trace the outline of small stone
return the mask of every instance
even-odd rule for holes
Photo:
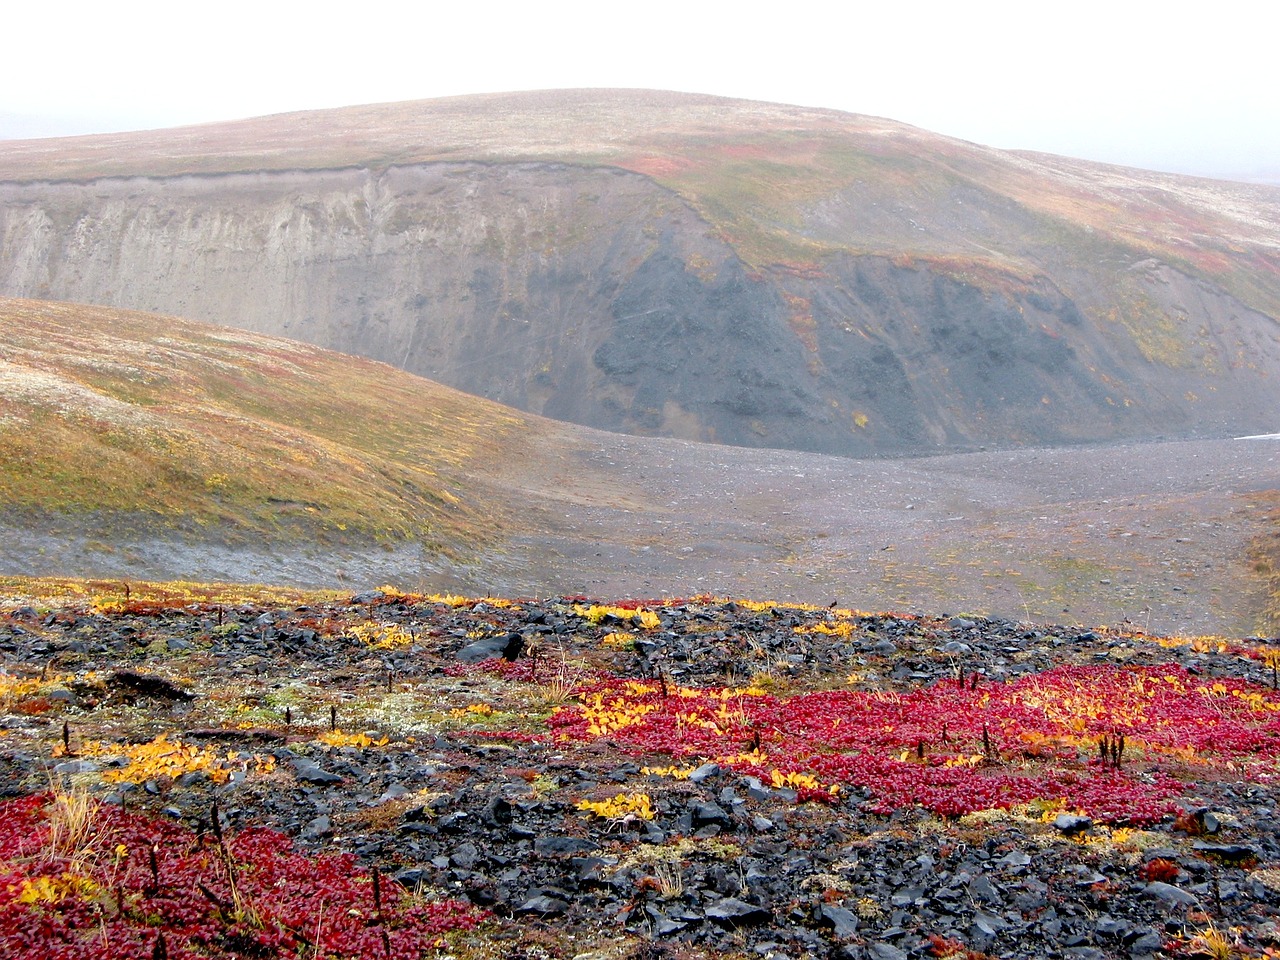
[[[1171,884],[1159,881],[1154,881],[1147,884],[1143,891],[1144,895],[1158,899],[1172,906],[1193,905],[1199,902],[1197,898],[1183,890]]]
[[[908,960],[908,956],[906,952],[892,944],[882,941],[871,943],[868,947],[869,956],[875,960]]]
[[[836,939],[848,939],[857,935],[859,922],[858,917],[851,910],[831,904],[823,903],[817,907],[815,919],[821,925],[832,927]]]
[[[1093,823],[1092,819],[1086,816],[1063,813],[1056,816],[1054,823],[1055,828],[1066,834],[1079,833],[1092,827]]]
[[[700,783],[711,777],[718,775],[722,772],[722,768],[717,764],[712,762],[708,762],[695,769],[689,776],[688,781],[695,783]]]
[[[546,916],[562,914],[568,910],[569,905],[566,901],[559,898],[546,895],[538,895],[527,900],[517,908],[516,913],[534,913]]]
[[[76,759],[62,762],[54,766],[53,770],[55,774],[74,774],[93,773],[99,771],[100,767],[96,762],[85,759]]]
[[[572,854],[595,853],[599,848],[598,844],[587,839],[564,836],[545,836],[537,839],[534,846],[534,851],[537,855],[544,856]]]
[[[715,903],[706,910],[707,917],[723,925],[732,927],[765,922],[771,915],[768,910],[733,897],[725,897]]]

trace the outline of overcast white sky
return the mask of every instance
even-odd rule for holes
[[[641,3],[577,2],[324,3],[226,0],[209,4],[47,1],[12,5],[0,19],[0,138],[157,128],[296,110],[496,91],[569,87],[647,87],[743,97],[884,116],[987,145],[1038,150],[1170,171],[1236,178],[1280,178],[1280,95],[1274,46],[1280,15],[1266,0],[1186,4],[1137,0],[1042,2],[774,3],[649,0]]]

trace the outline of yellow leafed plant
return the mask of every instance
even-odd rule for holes
[[[581,800],[576,805],[577,809],[589,812],[606,819],[618,819],[630,816],[643,820],[653,820],[655,815],[650,797],[642,792],[631,794],[619,794],[610,799],[599,801]]]
[[[339,730],[334,730],[320,734],[316,739],[320,742],[332,747],[349,747],[366,748],[372,746],[385,746],[389,741],[389,737],[385,736],[376,741],[364,733],[349,734]]]
[[[415,635],[396,624],[370,622],[351,627],[347,633],[373,649],[391,649],[409,646],[415,642]]]
[[[39,904],[55,905],[70,897],[85,899],[92,899],[101,889],[98,884],[88,877],[67,872],[56,877],[45,875],[24,879],[17,889],[16,902],[30,905]]]

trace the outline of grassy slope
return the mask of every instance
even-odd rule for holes
[[[249,333],[108,308],[0,299],[0,505],[12,510],[69,515],[93,513],[148,527],[216,530],[221,535],[316,536],[390,542],[414,539],[448,553],[494,540],[510,513],[473,479],[491,464],[517,456],[537,431],[538,420],[409,375],[386,365]]]
[[[816,269],[831,252],[869,252],[930,261],[941,269],[998,282],[1001,276],[1029,276],[1055,264],[1086,272],[1124,303],[1113,258],[1157,257],[1224,287],[1257,310],[1280,316],[1280,189],[1152,173],[1043,155],[997,151],[879,118],[713,97],[642,91],[549,91],[485,95],[290,114],[165,131],[7,143],[0,152],[0,179],[52,179],[385,165],[432,161],[551,161],[623,167],[649,176],[684,196],[753,266]],[[978,219],[954,216],[977,209]]]

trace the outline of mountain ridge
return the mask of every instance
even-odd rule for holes
[[[1270,429],[1280,362],[1280,191],[975,146],[884,119],[712,97],[634,91],[548,91],[357,107],[141,134],[0,146],[0,293],[110,304],[236,325],[362,354],[535,413],[620,432],[857,456],[916,454],[978,447],[1252,433]],[[107,161],[120,176],[86,182],[19,182],[12,177],[102,171]]]

